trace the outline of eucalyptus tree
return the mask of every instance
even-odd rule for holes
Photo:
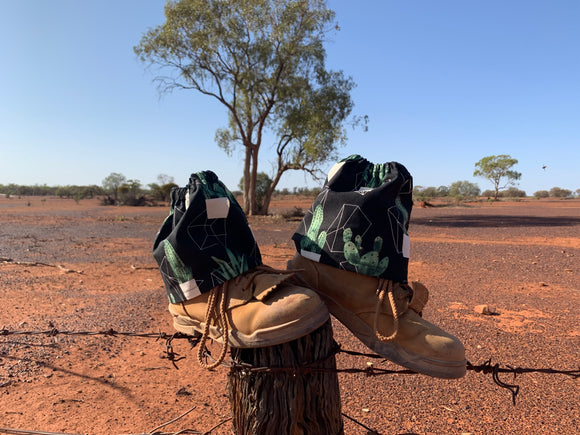
[[[112,204],[118,204],[119,188],[126,182],[126,178],[123,174],[119,173],[111,172],[102,182],[102,186],[105,192],[108,196],[108,198],[111,198],[111,194],[114,197],[110,200]]]
[[[475,170],[473,175],[485,178],[492,182],[494,189],[494,199],[498,198],[500,189],[504,189],[515,184],[515,181],[519,180],[522,174],[512,169],[513,166],[518,163],[518,160],[505,154],[484,157],[475,163]]]
[[[361,119],[350,118],[353,106],[350,93],[354,86],[353,80],[341,71],[328,71],[325,65],[326,52],[324,46],[328,34],[339,27],[334,24],[335,13],[321,0],[177,0],[167,2],[165,9],[165,22],[145,32],[134,50],[139,59],[145,63],[158,68],[159,74],[155,78],[161,93],[179,89],[195,91],[216,100],[226,108],[227,120],[215,135],[217,145],[229,154],[239,145],[244,146],[243,188],[245,212],[249,214],[266,214],[270,198],[283,173],[289,170],[302,170],[319,176],[321,164],[334,156],[337,148],[345,141],[345,124],[350,120],[357,124]],[[266,142],[276,150],[275,172],[264,203],[261,208],[256,200],[259,151]]]

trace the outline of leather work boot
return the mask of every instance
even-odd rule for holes
[[[297,285],[293,272],[275,270],[263,264],[260,251],[244,212],[231,192],[212,171],[201,171],[191,175],[187,186],[172,188],[170,211],[156,236],[153,247],[153,255],[158,264],[170,304],[169,308],[176,329],[180,332],[199,337],[198,361],[202,367],[209,369],[217,367],[226,356],[228,347],[251,348],[272,346],[298,339],[317,329],[330,319],[328,310],[315,291]],[[206,363],[206,342],[210,338],[222,343],[221,355],[211,363]]]
[[[252,348],[276,345],[294,340],[308,334],[323,325],[330,317],[325,305],[315,291],[297,285],[292,272],[274,270],[266,266],[259,266],[254,269],[215,287],[210,291],[183,302],[169,304],[169,310],[173,317],[175,329],[189,335],[202,336],[198,356],[200,364],[206,368],[213,368],[219,364],[227,351],[227,346],[242,348]],[[223,344],[222,354],[212,366],[207,365],[201,360],[207,338],[211,338]]]
[[[405,284],[343,270],[307,259],[297,253],[294,258],[288,262],[288,269],[292,271],[309,286],[316,290],[326,303],[330,312],[367,346],[378,354],[395,363],[419,373],[439,378],[459,378],[464,376],[466,372],[465,349],[460,340],[422,318],[419,314],[427,300],[427,294],[424,286],[414,282],[413,288]]]

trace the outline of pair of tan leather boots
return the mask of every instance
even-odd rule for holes
[[[419,373],[440,378],[461,378],[466,372],[465,349],[460,340],[424,319],[421,314],[428,299],[428,290],[420,282],[406,283],[409,250],[407,230],[412,202],[412,178],[403,166],[395,162],[375,165],[359,156],[352,156],[336,164],[329,174],[324,188],[294,236],[298,253],[288,262],[287,270],[275,270],[261,264],[261,257],[245,218],[234,198],[212,172],[193,174],[189,187],[173,191],[171,213],[159,234],[154,249],[171,301],[169,308],[176,330],[187,334],[201,336],[199,361],[206,368],[216,367],[223,359],[228,347],[255,348],[281,344],[307,335],[328,321],[330,312],[368,347],[388,360]],[[210,338],[222,343],[222,353],[212,364],[203,364],[201,354]],[[210,271],[213,263],[220,266]]]
[[[390,361],[419,373],[440,378],[460,378],[466,374],[465,350],[460,340],[422,318],[421,313],[427,300],[427,289],[419,283],[408,285],[336,269],[296,254],[288,263],[289,271],[278,271],[261,266],[188,301],[169,305],[176,330],[193,336],[202,333],[221,343],[240,348],[251,348],[275,345],[294,340],[310,333],[326,322],[330,312],[369,348]]]

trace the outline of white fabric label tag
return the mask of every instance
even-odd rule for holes
[[[221,197],[219,198],[206,199],[206,210],[208,219],[226,218],[228,214],[230,205],[230,200],[226,197]]]
[[[320,261],[321,254],[310,252],[312,251],[307,251],[302,249],[300,252],[300,255],[304,257],[313,261],[318,262]]]
[[[407,234],[403,234],[403,244],[402,248],[403,252],[403,256],[406,258],[410,258],[410,238]]]
[[[186,298],[187,300],[192,299],[197,296],[201,295],[201,293],[199,289],[195,279],[191,280],[180,284],[180,287]]]

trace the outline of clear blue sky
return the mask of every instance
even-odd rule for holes
[[[341,155],[360,154],[373,162],[400,161],[411,171],[417,186],[441,186],[460,180],[475,182],[484,190],[493,187],[487,180],[472,177],[475,161],[492,154],[509,154],[520,161],[515,169],[523,174],[519,186],[529,194],[556,186],[576,191],[580,186],[580,0],[361,0],[330,0],[327,5],[334,10],[341,29],[327,45],[327,67],[350,75],[358,85],[353,94],[356,114],[370,116],[369,132],[350,131],[348,145],[340,150]],[[158,173],[173,176],[178,184],[185,184],[191,172],[213,169],[229,187],[236,190],[242,171],[242,151],[229,157],[214,144],[214,132],[226,123],[226,111],[210,99],[187,90],[160,96],[152,80],[155,74],[137,60],[132,50],[145,30],[162,23],[164,0],[0,0],[0,184],[99,185],[110,172],[119,172],[146,185],[156,181]],[[303,174],[285,175],[279,187],[314,186]],[[271,172],[271,152],[268,144],[263,145],[260,171]]]

